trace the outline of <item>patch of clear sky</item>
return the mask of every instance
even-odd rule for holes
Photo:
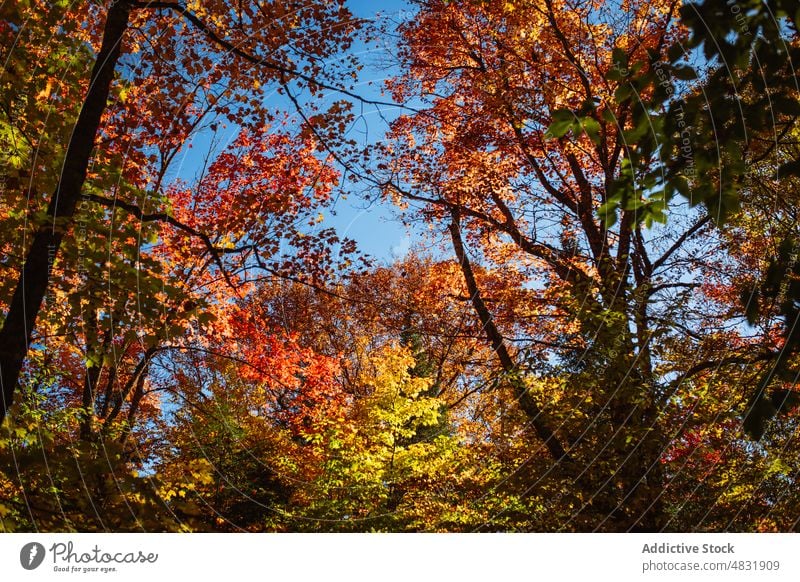
[[[335,202],[323,211],[324,220],[313,228],[318,229],[334,227],[341,238],[347,237],[356,241],[360,250],[385,263],[405,255],[409,250],[413,236],[397,217],[397,210],[391,203],[378,201],[369,203],[365,200],[365,185],[349,183],[343,174],[343,181],[335,193]],[[384,81],[398,72],[392,64],[393,39],[390,35],[368,43],[360,38],[347,52],[356,55],[363,66],[355,85],[355,93],[367,99],[391,101],[390,96],[382,94]],[[229,126],[225,132],[199,132],[192,138],[189,146],[185,147],[172,176],[191,183],[199,176],[210,151],[220,152],[236,135],[238,128]],[[349,137],[365,145],[378,143],[384,138],[388,128],[387,123],[398,116],[403,110],[389,106],[361,106],[356,102],[353,110],[359,118],[350,130]],[[402,0],[386,0],[380,3],[363,0],[355,0],[347,3],[354,16],[376,22],[399,23],[413,16],[416,10],[410,3]],[[285,97],[273,91],[265,100],[277,110],[294,114],[293,104]],[[326,102],[342,99],[342,94],[329,92],[322,96],[322,109]]]

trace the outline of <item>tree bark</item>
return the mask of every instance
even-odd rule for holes
[[[128,26],[131,4],[128,0],[112,0],[107,15],[101,48],[92,69],[89,88],[69,142],[60,178],[47,210],[48,224],[39,226],[35,233],[0,333],[0,424],[12,403],[23,364],[30,346],[33,330],[48,288],[53,264],[68,226],[72,223],[103,114],[106,108],[111,85],[121,48],[121,40]]]

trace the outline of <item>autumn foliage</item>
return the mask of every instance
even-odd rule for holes
[[[0,78],[0,368],[3,392],[0,443],[0,525],[7,531],[790,531],[800,528],[797,362],[798,264],[797,96],[777,63],[771,127],[764,126],[754,58],[762,53],[733,30],[720,51],[745,53],[731,70],[748,136],[724,127],[711,139],[706,132],[728,104],[725,95],[697,105],[719,71],[720,55],[707,48],[691,10],[711,10],[714,2],[540,0],[504,2],[419,0],[412,19],[361,20],[344,2],[132,1],[66,3],[25,0],[0,6],[3,69]],[[389,258],[368,256],[331,218],[351,201],[390,211],[415,240],[409,251]],[[798,48],[795,17],[778,0],[773,8],[784,24],[772,30],[752,11],[752,24]],[[379,39],[385,51],[378,96],[361,80],[373,62],[358,56]],[[717,140],[717,160],[709,158],[708,139]]]

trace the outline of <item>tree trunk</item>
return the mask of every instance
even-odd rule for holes
[[[128,0],[112,0],[108,11],[101,48],[92,70],[89,88],[69,142],[60,178],[47,210],[49,225],[41,225],[36,230],[0,333],[0,386],[2,390],[0,401],[0,424],[11,405],[22,367],[30,345],[34,326],[48,287],[53,263],[57,255],[67,228],[71,225],[84,182],[102,116],[106,108],[115,69],[120,54],[121,40],[128,26],[131,4]]]
[[[483,329],[505,372],[509,376],[509,380],[520,406],[529,418],[538,436],[542,440],[553,459],[557,461],[566,461],[571,460],[566,450],[557,437],[553,429],[549,427],[543,417],[542,411],[524,385],[516,376],[517,368],[506,346],[502,335],[495,324],[492,316],[481,295],[476,282],[473,271],[465,250],[461,234],[458,211],[453,208],[452,213],[452,221],[449,227],[456,257],[459,262],[472,303]]]

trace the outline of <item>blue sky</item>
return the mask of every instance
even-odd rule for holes
[[[357,190],[349,193],[346,199],[340,198],[335,205],[335,217],[328,212],[322,226],[334,226],[340,235],[356,240],[361,250],[383,261],[389,262],[394,258],[403,256],[410,249],[413,233],[408,232],[396,218],[397,209],[387,204],[366,204]],[[359,53],[364,65],[359,93],[380,99],[380,89],[383,79],[396,72],[376,62],[385,56],[385,50],[379,47],[360,44],[353,49]],[[414,10],[410,3],[402,0],[386,0],[380,3],[363,0],[348,2],[351,11],[358,17],[398,23],[413,16]],[[375,111],[367,111],[365,116],[371,140],[380,141],[386,129],[384,122],[379,119]],[[385,108],[382,113],[390,119],[398,113]]]
[[[335,204],[323,212],[324,219],[317,228],[335,227],[340,237],[347,237],[356,240],[360,250],[386,263],[403,256],[409,250],[413,236],[396,217],[397,209],[390,204],[380,203],[367,204],[363,196],[364,186],[344,183],[337,193]],[[387,58],[386,48],[376,44],[371,47],[359,41],[351,50],[357,53],[364,66],[356,89],[358,94],[368,98],[391,100],[381,94],[384,78],[398,73],[379,61]],[[414,9],[409,2],[401,0],[389,0],[379,3],[358,0],[347,3],[356,16],[367,19],[398,23],[413,17]],[[190,148],[186,148],[174,171],[174,175],[191,182],[199,173],[209,149],[224,146],[224,141],[212,146],[209,134],[201,133],[194,137]],[[387,128],[385,123],[374,109],[364,109],[364,116],[355,131],[360,132],[367,131],[369,137],[365,143],[375,143],[382,139]],[[274,93],[266,98],[273,103],[276,109],[291,111],[293,106],[286,99]],[[390,121],[399,111],[384,107],[380,113]],[[229,140],[235,136],[235,128],[231,128],[223,135],[218,134],[217,139]],[[340,94],[332,93],[325,97],[336,101],[341,98]]]

